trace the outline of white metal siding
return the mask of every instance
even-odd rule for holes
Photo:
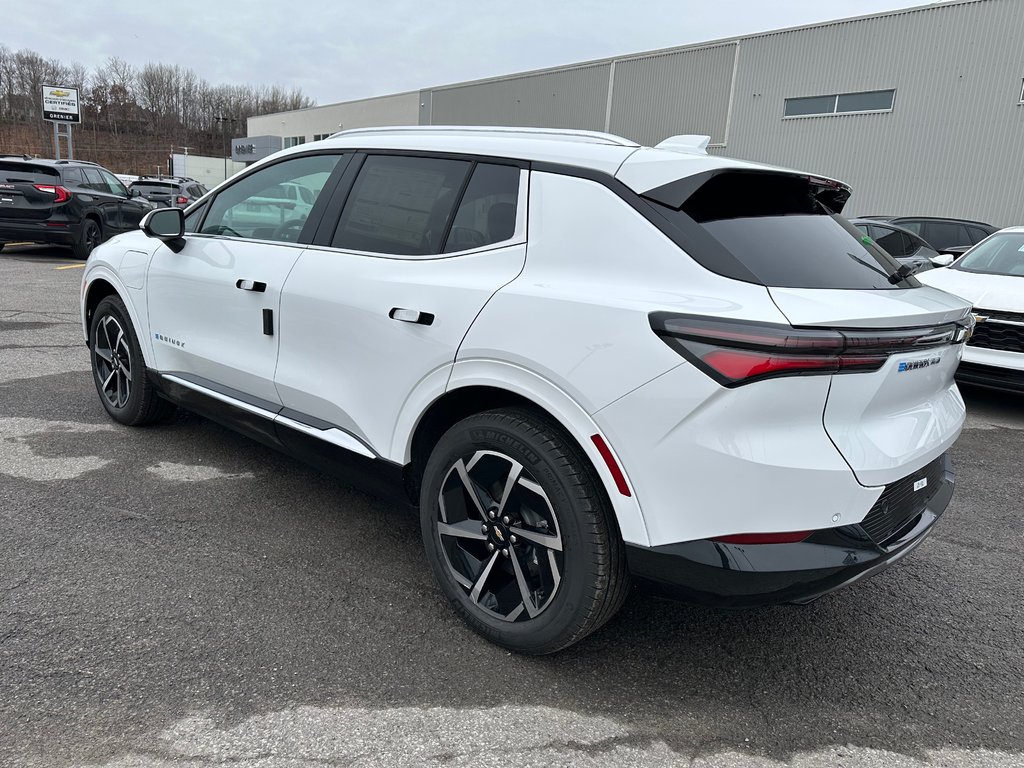
[[[684,134],[709,134],[714,143],[724,142],[731,84],[737,43],[730,43],[709,48],[689,49],[616,62],[611,110],[610,131],[648,145],[656,144],[669,136]]]
[[[497,125],[604,130],[610,64],[605,64],[542,72],[432,90],[431,123],[437,125]]]

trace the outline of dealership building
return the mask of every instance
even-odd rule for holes
[[[854,188],[846,214],[930,215],[977,219],[1001,226],[1024,223],[1024,0],[957,0],[891,12],[568,65],[547,69],[250,118],[246,137],[232,140],[233,160],[252,161],[281,148],[322,138],[343,129],[383,125],[463,125],[536,126],[607,131],[650,145],[677,134],[709,134],[709,153],[801,169],[842,179]]]

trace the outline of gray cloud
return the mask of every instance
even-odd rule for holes
[[[153,62],[188,66],[212,84],[239,83],[296,86],[322,104],[726,37],[915,5],[901,0],[717,0],[649,0],[632,4],[602,0],[520,0],[514,4],[462,0],[349,2],[264,0],[231,3],[190,0],[170,4],[120,0],[80,3],[14,0],[0,0],[0,15],[6,19],[2,44],[14,50],[29,48],[46,57],[77,61],[91,69],[116,55],[138,66]]]

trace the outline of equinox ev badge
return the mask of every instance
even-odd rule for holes
[[[928,359],[909,361],[900,361],[898,367],[898,372],[902,372],[915,370],[928,367],[942,362],[940,357],[933,357]]]

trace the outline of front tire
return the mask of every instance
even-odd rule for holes
[[[526,654],[549,654],[576,643],[608,621],[619,610],[630,588],[623,546],[609,502],[590,464],[575,442],[543,414],[525,409],[487,411],[461,420],[442,436],[427,461],[420,499],[421,529],[427,556],[437,581],[457,613],[471,628],[495,644]]]
[[[175,406],[159,396],[150,382],[138,339],[124,304],[118,296],[108,296],[100,301],[93,315],[90,326],[90,357],[94,380],[102,405],[113,419],[125,425],[136,426],[165,421],[175,412]]]

